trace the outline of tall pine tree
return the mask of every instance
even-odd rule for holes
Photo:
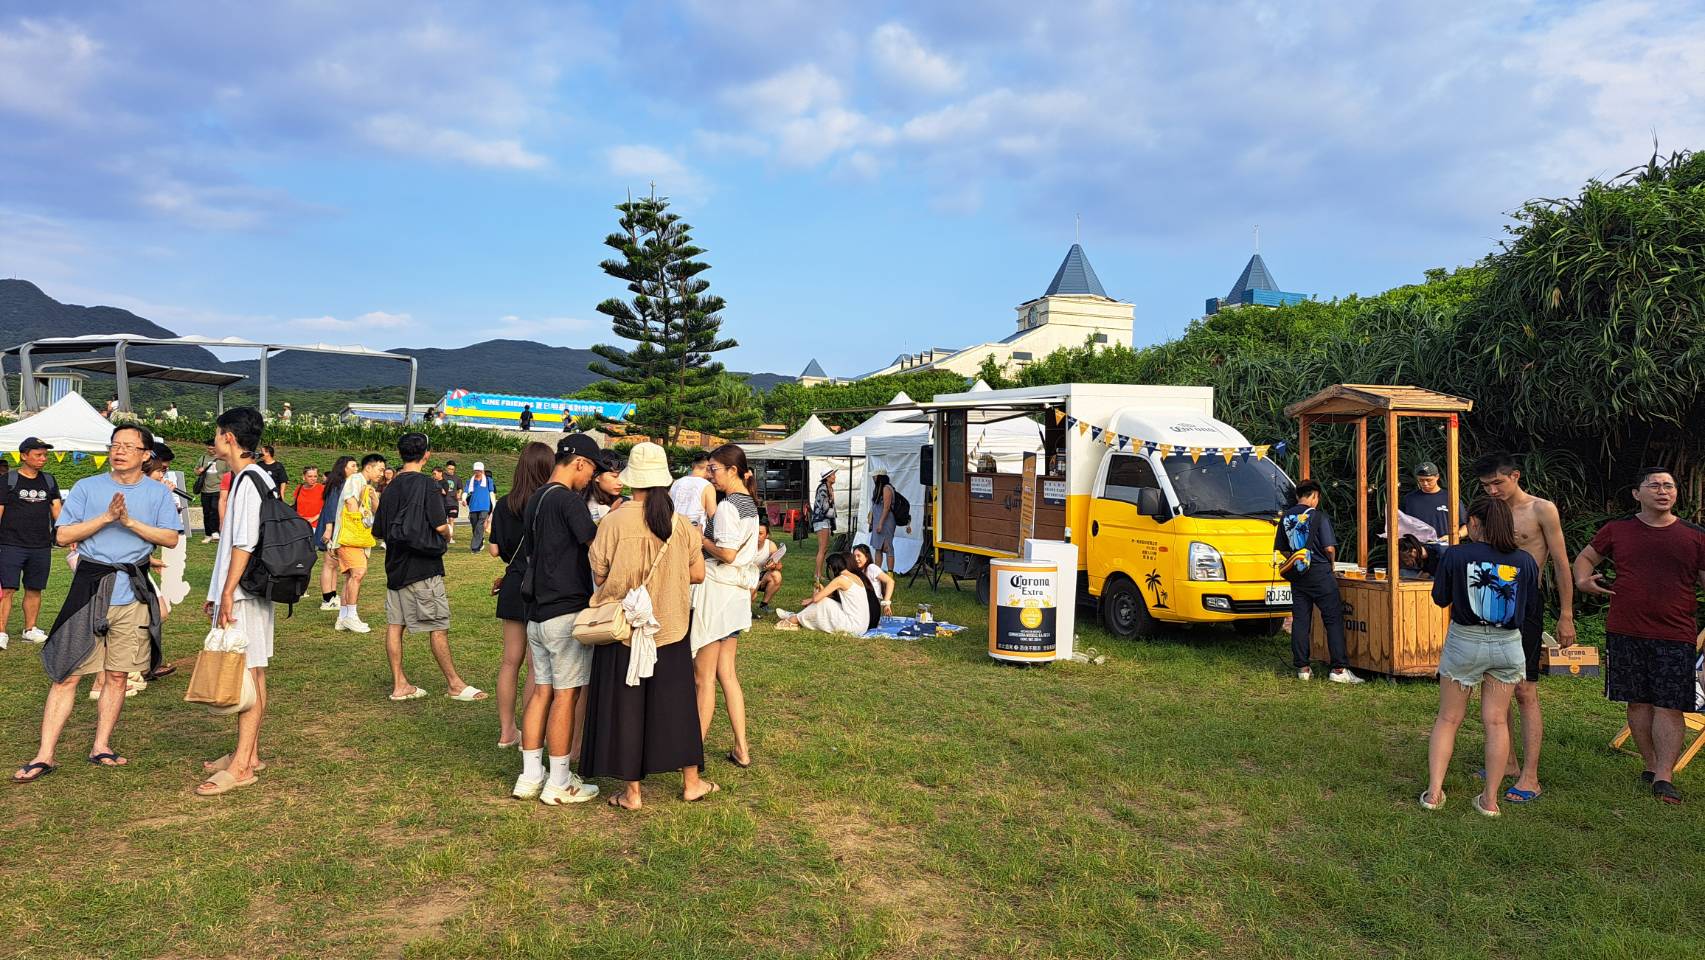
[[[736,340],[719,338],[723,299],[707,294],[708,282],[698,276],[710,266],[697,258],[705,252],[692,244],[690,226],[668,211],[668,199],[659,197],[652,195],[618,205],[620,232],[610,234],[604,242],[621,256],[601,262],[603,272],[626,283],[631,299],[610,298],[595,309],[611,318],[614,335],[635,345],[630,349],[600,344],[591,348],[604,361],[591,365],[590,370],[619,384],[626,397],[637,405],[634,426],[673,444],[683,429],[715,429],[720,418],[715,401],[723,365],[712,360],[712,354],[737,346]]]

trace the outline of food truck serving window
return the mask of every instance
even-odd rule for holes
[[[1291,484],[1281,471],[1269,461],[1254,457],[1234,458],[1228,463],[1222,457],[1204,455],[1193,462],[1189,455],[1165,457],[1163,464],[1184,513],[1190,516],[1239,516],[1273,518],[1288,505]]]
[[[1139,490],[1144,489],[1158,489],[1160,485],[1153,469],[1145,458],[1128,454],[1114,454],[1109,461],[1103,494],[1103,498],[1137,505],[1139,501]]]
[[[955,483],[964,483],[967,453],[967,414],[962,411],[954,411],[946,414],[946,482]]]

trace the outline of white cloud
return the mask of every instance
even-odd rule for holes
[[[691,201],[702,201],[709,194],[706,181],[670,152],[655,146],[643,144],[623,144],[605,150],[605,162],[609,173],[622,180],[629,186],[640,187],[655,183],[660,194]]]
[[[11,112],[49,120],[84,122],[88,118],[83,100],[98,80],[102,70],[101,45],[73,23],[47,22],[26,18],[17,21],[10,30],[0,30],[0,112]]]
[[[775,74],[762,80],[732,88],[723,93],[723,100],[759,124],[771,124],[782,118],[799,116],[814,109],[842,102],[841,84],[816,64],[806,63]]]
[[[585,319],[573,317],[547,317],[530,319],[514,314],[499,317],[495,328],[488,331],[480,339],[514,339],[535,340],[549,344],[560,343],[563,334],[583,332],[592,328],[592,324]]]
[[[545,157],[529,150],[516,138],[482,139],[464,131],[430,126],[410,117],[393,114],[370,117],[360,126],[368,141],[391,150],[484,167],[536,171],[549,163]]]
[[[405,328],[413,322],[412,315],[405,313],[393,313],[382,311],[373,311],[348,319],[342,319],[328,314],[316,317],[294,319],[287,322],[287,327],[350,333],[363,333],[379,330]]]
[[[777,133],[777,154],[783,162],[797,166],[813,166],[840,152],[857,147],[884,146],[894,141],[894,131],[858,112],[838,107],[831,107],[809,116],[797,117],[782,124]]]
[[[872,34],[870,44],[873,63],[883,77],[895,85],[927,95],[948,93],[959,88],[964,78],[964,69],[946,57],[930,50],[905,26],[893,22],[880,25]]]

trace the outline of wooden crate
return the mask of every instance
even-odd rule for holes
[[[1344,602],[1344,629],[1349,666],[1357,670],[1395,676],[1429,677],[1436,674],[1448,624],[1448,610],[1434,605],[1431,599],[1431,581],[1404,581],[1399,584],[1400,628],[1394,635],[1391,626],[1389,583],[1339,577],[1339,589]],[[1311,654],[1315,660],[1329,661],[1328,645],[1318,610],[1314,615]]]

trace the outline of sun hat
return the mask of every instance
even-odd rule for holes
[[[667,455],[664,449],[655,443],[646,442],[635,445],[629,452],[627,465],[620,475],[621,483],[632,489],[645,489],[671,486],[674,479],[669,470]]]
[[[473,465],[472,470],[478,472],[484,472],[486,468],[484,462],[476,461]]]

